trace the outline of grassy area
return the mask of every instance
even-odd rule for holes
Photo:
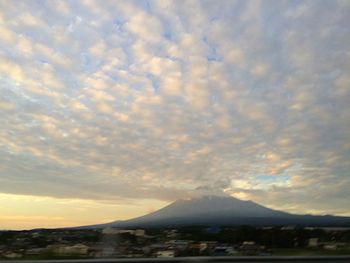
[[[273,249],[272,251],[272,255],[281,256],[323,256],[342,255],[350,255],[350,249],[329,250],[317,249],[309,249],[295,248],[291,248],[289,249]]]

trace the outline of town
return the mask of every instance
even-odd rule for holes
[[[22,231],[0,231],[0,259],[73,259],[98,258],[163,257],[214,256],[246,256],[257,255],[261,256],[278,255],[343,255],[350,254],[350,228],[318,228],[293,226],[256,228],[251,226],[229,227],[191,227],[152,229],[124,229],[108,227],[103,229],[42,229]]]

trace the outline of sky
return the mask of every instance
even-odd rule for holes
[[[350,1],[253,1],[207,1],[41,1],[0,1],[0,229],[27,229],[37,227],[56,227],[101,223],[138,216],[158,209],[177,199],[207,194],[225,194],[245,200],[252,200],[268,207],[295,213],[350,215],[350,46]]]

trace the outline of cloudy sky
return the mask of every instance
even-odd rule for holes
[[[190,197],[199,193],[227,194],[288,212],[349,215],[350,179],[350,1],[88,1],[1,1],[0,7],[0,228],[23,228],[63,226],[105,222],[137,216],[159,208],[178,198]]]

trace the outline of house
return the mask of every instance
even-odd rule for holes
[[[175,257],[175,251],[173,250],[161,250],[157,252],[156,255],[157,258],[170,258]]]
[[[137,237],[144,237],[145,235],[145,230],[143,229],[137,229],[134,231],[134,235]]]
[[[315,248],[319,246],[318,238],[310,238],[308,242],[308,247],[312,247]]]

